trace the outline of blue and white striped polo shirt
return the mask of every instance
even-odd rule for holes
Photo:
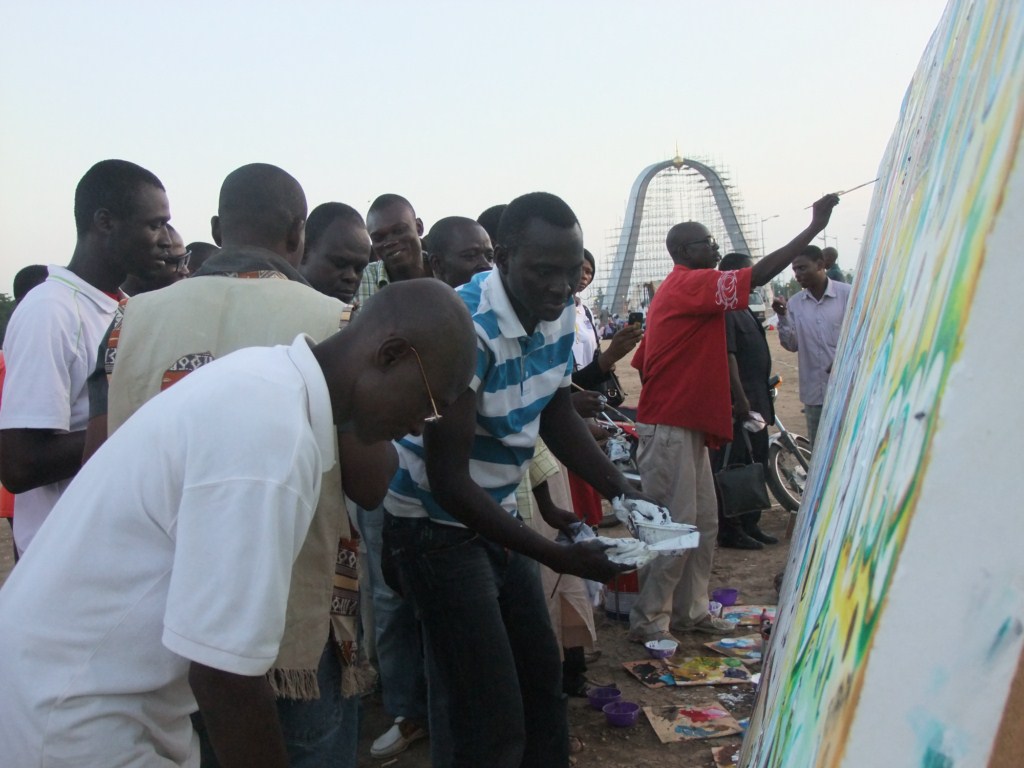
[[[539,431],[540,414],[558,389],[571,385],[575,309],[571,300],[557,321],[539,323],[531,336],[526,333],[511,304],[497,269],[474,276],[473,280],[458,289],[473,318],[477,334],[477,365],[471,388],[477,392],[477,425],[470,461],[470,474],[473,480],[510,514],[516,511],[515,491],[533,454]],[[421,437],[408,436],[395,443],[399,458],[399,468],[390,485],[385,505],[388,512],[399,517],[429,517],[440,523],[461,525],[433,499],[427,478]]]

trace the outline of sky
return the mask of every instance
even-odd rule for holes
[[[29,263],[67,264],[74,248],[73,196],[76,183],[94,162],[113,157],[131,160],[158,174],[169,194],[173,223],[187,241],[207,240],[222,178],[240,165],[258,161],[280,165],[303,184],[310,207],[334,199],[364,212],[377,195],[392,191],[410,199],[426,226],[448,214],[475,217],[489,206],[538,189],[563,196],[579,216],[586,243],[600,262],[608,255],[609,232],[620,226],[631,185],[645,166],[674,157],[713,158],[726,165],[746,212],[762,220],[769,249],[784,244],[810,221],[805,207],[822,195],[873,179],[921,55],[945,8],[941,0],[862,0],[851,2],[739,0],[483,2],[180,1],[173,3],[0,0],[0,291],[8,293],[16,270]],[[854,268],[871,199],[871,187],[845,195],[826,233],[844,268]]]

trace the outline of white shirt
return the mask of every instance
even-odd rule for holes
[[[575,309],[575,338],[573,346],[573,353],[576,365],[581,368],[587,366],[593,361],[597,348],[597,342],[596,331],[589,313],[582,301]]]
[[[284,626],[291,567],[304,539],[319,493],[322,473],[334,464],[333,419],[326,382],[303,335],[291,346],[244,349],[203,367],[143,406],[103,446],[74,479],[0,593],[0,741],[4,766],[198,766],[198,748],[188,716],[197,706],[187,681],[190,660],[240,675],[262,676],[275,660]]]
[[[88,419],[88,396],[86,381],[95,364],[99,345],[113,317],[118,302],[63,267],[49,265],[49,278],[25,297],[12,315],[4,341],[4,351],[7,369],[0,409],[0,429],[26,428],[72,432],[85,430]],[[17,494],[14,534],[19,551],[23,553],[70,481],[61,481]]]
[[[789,351],[798,352],[799,370],[800,400],[806,405],[823,405],[831,367],[834,361],[839,337],[851,288],[850,285],[828,279],[822,299],[817,301],[812,294],[805,289],[796,294],[789,300],[787,313],[779,316],[779,343]]]

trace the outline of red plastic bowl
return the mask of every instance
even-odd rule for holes
[[[633,725],[637,722],[640,711],[640,706],[635,703],[627,701],[620,701],[606,704],[603,708],[608,724],[617,727],[628,727]]]

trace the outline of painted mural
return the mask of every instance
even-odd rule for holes
[[[939,415],[950,372],[963,353],[964,333],[986,259],[986,239],[1001,217],[1022,215],[1004,210],[1005,190],[1024,170],[1013,163],[1020,157],[1024,104],[1024,3],[1014,0],[987,2],[951,0],[908,89],[896,128],[883,158],[807,490],[782,593],[778,618],[741,764],[763,766],[861,765],[846,752],[878,630],[930,467],[935,442],[944,427]],[[954,765],[933,760],[922,746],[915,765]]]

